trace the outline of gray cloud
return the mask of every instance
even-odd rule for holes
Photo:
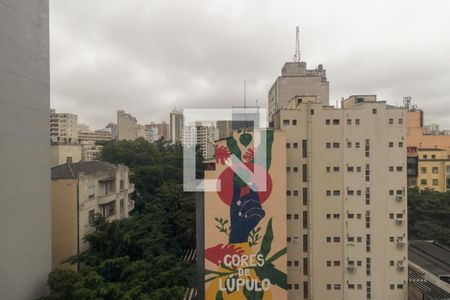
[[[282,64],[293,57],[295,25],[300,25],[302,57],[311,68],[322,62],[327,70],[331,89],[331,103],[351,94],[373,93],[393,104],[400,104],[403,96],[409,95],[426,113],[426,122],[437,122],[450,129],[450,83],[450,27],[447,14],[450,4],[447,0],[423,1],[355,1],[258,1],[183,0],[163,1],[133,0],[89,1],[59,0],[50,2],[51,32],[51,105],[58,110],[77,113],[80,121],[94,128],[102,127],[115,119],[116,109],[123,109],[135,115],[141,123],[168,119],[169,111],[174,107],[221,107],[242,104],[243,80],[247,80],[247,99],[251,104],[257,99],[260,105],[266,105],[268,89],[279,74]]]

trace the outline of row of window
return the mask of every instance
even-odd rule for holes
[[[398,146],[399,148],[403,148],[404,147],[404,143],[402,142],[398,142]],[[388,144],[389,148],[393,148],[394,146],[394,142],[389,142]]]
[[[302,217],[303,223],[303,228],[306,229],[308,228],[307,223],[308,225],[308,216],[307,211],[303,211],[303,215],[302,213],[303,219]],[[299,220],[299,214],[287,214],[287,220],[293,220],[291,219],[298,220]]]
[[[325,122],[326,125],[340,125],[340,119],[326,119]],[[283,120],[283,125],[297,125],[297,120],[295,119],[292,120],[286,119]],[[353,119],[346,119],[346,124],[348,125],[352,125],[353,121],[355,125],[360,125],[360,119],[356,118],[358,119],[351,120]],[[394,124],[394,119],[389,117],[388,122],[389,126]],[[400,118],[396,121],[399,125],[403,124],[403,120],[404,119]],[[312,108],[310,111],[310,115],[314,115],[314,111]],[[375,114],[377,113],[377,109],[373,109],[372,113]]]
[[[431,169],[433,174],[439,174],[439,167],[432,167]],[[427,167],[421,167],[420,170],[422,174],[426,174],[427,172]]]
[[[398,172],[402,172],[403,171],[403,167],[401,166],[393,167],[395,166],[389,166],[389,172],[394,172],[394,170]]]
[[[307,234],[303,234],[303,242],[302,240],[303,247],[303,251],[304,253],[308,252],[308,236]],[[287,239],[287,243],[300,243],[300,238],[297,236],[292,237],[288,236]]]
[[[432,185],[434,186],[438,186],[439,184],[439,179],[432,179]],[[426,179],[421,179],[420,182],[421,185],[428,185],[428,180]]]
[[[303,299],[308,299],[309,293],[308,287],[308,283],[309,282],[305,281],[303,283]],[[297,282],[296,284],[289,284],[287,285],[287,289],[290,290],[294,289],[295,290],[299,290],[300,286]]]

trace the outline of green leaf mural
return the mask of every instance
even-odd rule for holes
[[[272,219],[273,218],[270,218],[267,225],[265,234],[264,235],[261,245],[260,252],[259,250],[258,254],[262,254],[264,259],[266,259],[266,258],[269,253],[270,252],[273,239]]]

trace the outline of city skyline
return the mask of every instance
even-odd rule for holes
[[[414,103],[427,112],[425,123],[439,123],[442,129],[450,128],[450,121],[444,117],[450,113],[450,107],[444,105],[450,90],[447,83],[450,76],[450,44],[445,14],[450,4],[435,0],[432,7],[421,1],[380,2],[364,4],[353,1],[338,4],[323,5],[312,3],[257,3],[179,2],[175,11],[170,4],[141,2],[124,8],[119,2],[104,4],[98,1],[86,3],[59,1],[50,3],[51,83],[51,105],[58,111],[71,112],[80,115],[80,123],[86,123],[95,128],[101,128],[115,119],[116,110],[124,109],[143,121],[168,121],[170,111],[174,108],[210,107],[239,105],[243,104],[243,81],[247,80],[247,103],[265,106],[273,75],[280,73],[280,66],[286,61],[291,61],[294,54],[295,26],[300,25],[300,44],[302,60],[308,62],[308,68],[316,68],[318,64],[323,64],[330,82],[330,105],[348,95],[362,93],[378,94],[381,101],[387,99],[390,104],[401,104],[403,96],[412,96]],[[69,48],[65,46],[71,41],[78,41]]]

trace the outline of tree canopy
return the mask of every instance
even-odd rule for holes
[[[450,247],[450,192],[443,193],[430,190],[419,191],[418,189],[410,189],[408,192],[408,224],[409,240],[417,239],[434,240]]]

